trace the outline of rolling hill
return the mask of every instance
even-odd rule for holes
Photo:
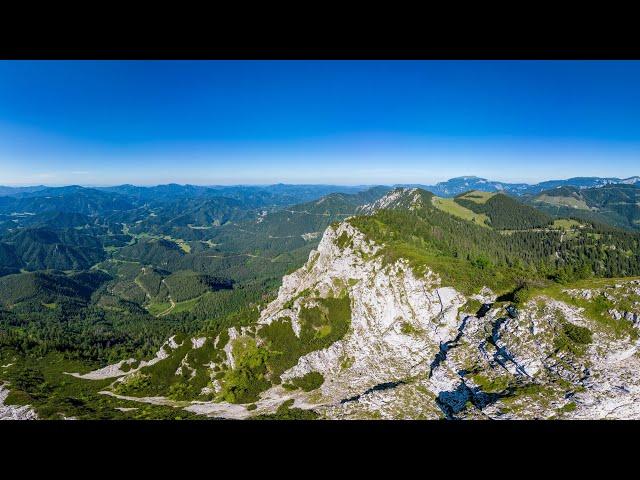
[[[567,216],[604,223],[619,227],[636,230],[640,229],[640,186],[623,184],[612,184],[596,188],[590,188],[580,189],[576,187],[562,187],[546,190],[534,196],[524,197],[525,201],[539,209],[548,213],[561,216]]]
[[[66,274],[60,271],[50,270],[52,271],[29,272],[5,276],[0,278],[0,305],[7,308],[23,303],[27,303],[36,307],[43,306],[50,309],[55,304],[65,303],[81,304],[85,305],[89,302],[91,295],[99,286],[111,278],[103,272],[98,271],[75,274]]]
[[[520,230],[544,227],[550,225],[553,220],[550,216],[501,193],[487,195],[486,192],[471,191],[455,197],[454,201],[458,204],[478,214],[483,214],[487,216],[492,227],[496,229],[505,230]]]
[[[88,235],[74,229],[61,230],[57,231],[45,228],[27,228],[15,231],[3,237],[2,243],[6,244],[5,250],[11,249],[15,257],[19,259],[19,267],[29,270],[55,269],[60,270],[82,270],[87,269],[104,258],[105,254],[100,239],[92,235]]]
[[[136,206],[130,199],[122,195],[76,186],[49,188],[36,191],[16,194],[10,197],[0,197],[0,212],[9,214],[15,212],[19,213],[26,212],[33,214],[47,212],[65,212],[92,215],[105,214],[106,212],[128,210]]]

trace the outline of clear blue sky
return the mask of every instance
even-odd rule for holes
[[[81,184],[85,185],[183,183],[209,184],[320,183],[360,184],[430,183],[461,175],[476,175],[503,181],[528,181],[589,175],[626,177],[640,174],[640,62],[382,61],[108,61],[0,61],[0,184]]]

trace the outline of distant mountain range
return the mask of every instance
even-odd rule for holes
[[[352,194],[368,189],[367,185],[355,186],[287,184],[261,185],[241,185],[221,186],[181,185],[173,183],[154,186],[138,186],[129,184],[104,187],[83,187],[76,185],[57,187],[38,186],[26,187],[18,187],[0,186],[0,197],[32,198],[48,195],[56,197],[65,194],[90,191],[122,195],[141,203],[149,202],[174,201],[181,198],[195,198],[222,197],[239,199],[245,202],[252,202],[256,206],[271,205],[275,206],[288,205],[314,200],[332,193],[339,193]]]
[[[0,196],[6,196],[15,195],[21,193],[29,193],[48,188],[45,186],[41,185],[39,186],[18,187],[0,186]]]
[[[636,176],[623,179],[618,178],[588,177],[577,177],[561,180],[550,180],[534,184],[500,182],[474,176],[463,176],[450,179],[444,182],[440,182],[435,185],[401,185],[423,188],[439,196],[452,197],[471,190],[494,192],[502,191],[514,195],[534,195],[546,190],[567,186],[576,187],[580,189],[591,188],[597,188],[613,184],[640,185],[640,177]]]
[[[174,236],[188,240],[198,239],[204,235],[203,226],[223,225],[230,222],[254,222],[267,213],[301,204],[308,211],[325,208],[332,202],[342,204],[334,210],[342,215],[355,213],[351,197],[359,204],[370,203],[370,199],[359,201],[357,195],[382,195],[392,187],[342,186],[328,185],[210,186],[168,184],[149,187],[129,185],[90,188],[75,185],[60,187],[0,187],[0,236],[17,227],[79,228],[90,225],[118,232],[126,222],[134,235],[144,232]],[[568,216],[635,230],[640,229],[640,177],[625,178],[577,177],[564,180],[551,180],[532,185],[521,183],[504,183],[473,176],[462,176],[432,185],[402,185],[402,187],[421,188],[443,198],[453,198],[470,191],[498,192],[517,197],[519,201],[553,216]],[[314,201],[327,196],[324,204],[315,206]],[[260,228],[265,228],[277,217],[272,217]]]
[[[138,186],[127,184],[107,187],[84,187],[97,191],[120,194],[141,202],[152,201],[173,201],[179,198],[218,197],[236,198],[245,202],[252,200],[255,207],[267,205],[279,206],[307,202],[332,193],[352,194],[368,189],[371,185],[346,186],[328,185],[307,185],[279,184],[260,186],[247,185],[211,186],[169,184],[153,186]],[[393,187],[415,187],[422,188],[442,197],[452,197],[471,190],[494,192],[500,191],[514,195],[534,195],[546,190],[566,186],[575,187],[580,189],[601,187],[613,184],[620,184],[640,186],[640,175],[622,179],[614,177],[577,177],[561,180],[549,180],[535,184],[502,182],[474,176],[460,176],[433,185],[417,184],[397,184]],[[18,187],[0,186],[0,196],[32,197],[50,193],[56,196],[63,193],[70,193],[82,188],[77,186],[57,187],[50,187],[42,186]]]

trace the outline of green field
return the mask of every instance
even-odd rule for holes
[[[572,219],[558,219],[553,222],[553,227],[558,229],[569,230],[582,227],[584,225],[577,221]]]
[[[158,303],[152,302],[147,307],[148,312],[151,314],[155,316],[167,310],[172,306],[169,302]]]
[[[482,226],[488,226],[489,218],[484,214],[478,214],[460,205],[452,198],[443,198],[435,196],[431,198],[435,207],[445,212],[455,216],[475,223]]]
[[[495,195],[495,193],[480,191],[476,190],[474,191],[468,192],[458,197],[459,198],[475,202],[475,203],[482,204],[486,203],[487,201]]]
[[[180,302],[176,303],[172,313],[177,313],[185,311],[191,311],[195,305],[201,300],[203,296],[209,294],[213,294],[210,292],[208,292],[195,298]]]
[[[562,206],[566,206],[578,209],[589,210],[589,208],[585,201],[574,197],[564,196],[551,196],[543,194],[537,197],[537,201],[554,205]]]

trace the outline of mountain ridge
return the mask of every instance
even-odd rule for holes
[[[144,199],[155,195],[177,197],[196,197],[216,194],[236,198],[239,191],[248,190],[256,192],[282,192],[307,189],[311,195],[321,196],[332,192],[355,193],[376,186],[374,185],[363,185],[341,186],[326,184],[287,184],[283,183],[268,185],[200,185],[171,183],[152,186],[140,186],[129,184],[102,187],[88,187],[72,186],[76,188],[91,189],[99,191],[118,193]],[[513,182],[492,180],[474,175],[465,175],[451,178],[432,185],[426,184],[392,184],[391,187],[417,187],[425,189],[442,196],[454,196],[469,190],[476,190],[496,192],[503,191],[516,195],[541,193],[541,191],[563,186],[575,186],[581,188],[591,188],[614,184],[640,185],[640,176],[633,176],[625,178],[611,177],[574,177],[563,179],[541,181],[537,183]],[[70,187],[49,187],[40,185],[32,187],[18,187],[0,186],[0,196],[39,196],[46,190],[65,189]],[[312,200],[308,197],[298,197],[298,201]]]

